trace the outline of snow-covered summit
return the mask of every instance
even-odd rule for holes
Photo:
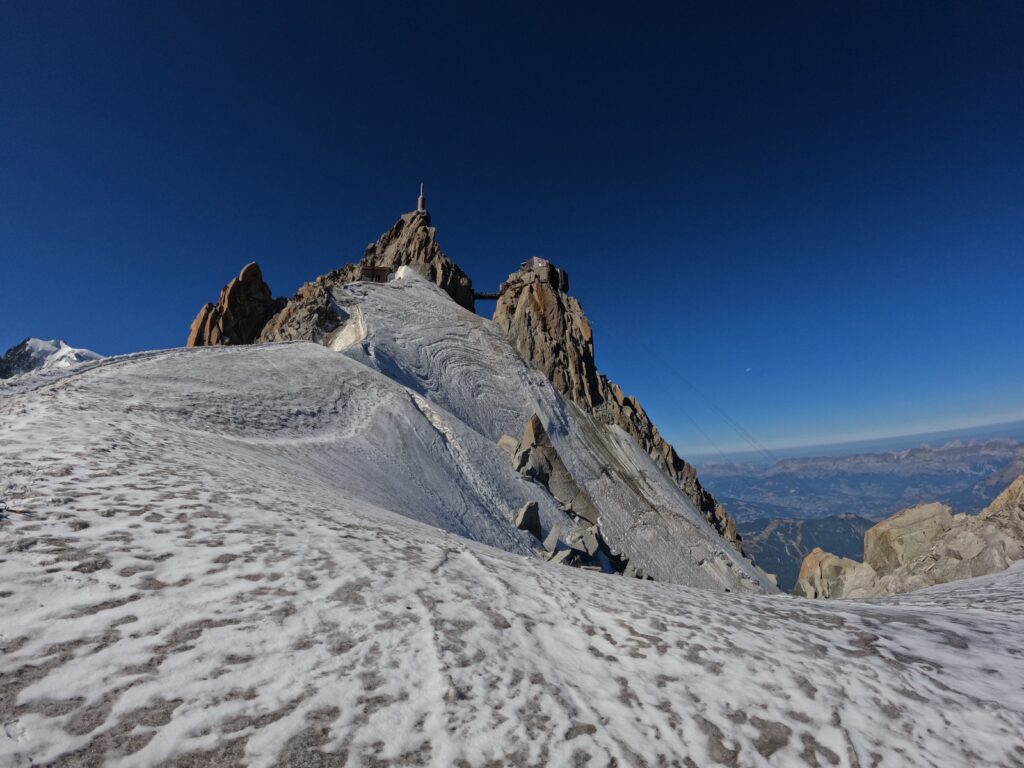
[[[64,369],[83,362],[101,359],[101,355],[86,349],[72,348],[62,340],[43,340],[35,338],[29,338],[8,350],[0,360],[0,379],[8,378],[35,370]]]

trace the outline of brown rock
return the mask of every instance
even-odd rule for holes
[[[726,511],[700,483],[693,467],[682,459],[664,439],[637,400],[624,394],[617,385],[598,372],[594,359],[594,343],[592,330],[579,302],[568,294],[568,276],[545,260],[536,258],[526,262],[502,284],[493,318],[522,357],[547,376],[556,389],[587,412],[608,423],[618,425],[634,439],[689,497],[713,527],[737,549],[741,551],[741,540],[734,521]]]
[[[368,246],[360,264],[393,272],[403,265],[412,266],[446,292],[459,304],[470,311],[475,311],[474,294],[471,280],[458,266],[442,252],[436,241],[436,232],[426,211],[415,211],[403,215],[397,222],[374,243]]]
[[[246,265],[237,278],[232,279],[222,290],[216,304],[207,303],[199,312],[192,323],[187,343],[188,347],[203,346],[249,344],[256,340],[267,321],[276,310],[280,308],[280,303],[274,301],[269,287],[264,281],[259,266],[254,262]]]
[[[340,320],[332,310],[330,292],[332,287],[362,280],[380,283],[402,266],[410,266],[432,281],[466,309],[474,311],[474,294],[470,278],[442,252],[436,241],[436,232],[426,211],[415,211],[402,215],[398,221],[374,243],[368,246],[361,260],[332,271],[302,286],[282,310],[267,323],[260,337],[260,341],[305,340],[320,341],[339,324]]]

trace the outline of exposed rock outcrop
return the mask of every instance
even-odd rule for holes
[[[332,311],[328,276],[321,276],[312,282],[302,285],[293,297],[287,301],[283,308],[268,321],[259,335],[259,342],[306,340],[321,343],[324,337],[338,326],[339,320],[336,313]]]
[[[568,470],[552,444],[538,416],[535,413],[525,427],[523,436],[513,455],[513,465],[516,470],[545,486],[556,500],[569,512],[575,516],[596,525],[598,521],[598,511],[584,489],[580,488]]]
[[[273,317],[262,330],[259,340],[264,342],[303,339],[320,341],[337,326],[336,312],[331,311],[330,287],[362,280],[382,282],[403,266],[409,266],[437,285],[464,308],[474,312],[474,294],[471,280],[462,269],[443,253],[436,240],[436,232],[426,211],[414,211],[402,215],[398,221],[374,243],[368,246],[361,260],[332,271],[301,287],[278,314]]]
[[[521,356],[545,374],[560,392],[586,412],[623,429],[661,466],[686,493],[715,529],[738,549],[742,546],[735,522],[700,483],[693,466],[684,461],[664,439],[635,397],[625,395],[617,385],[598,372],[595,362],[592,329],[578,300],[568,294],[568,276],[544,259],[535,258],[526,262],[501,285],[493,319],[505,332]]]
[[[865,588],[870,589],[877,577],[873,569],[866,564],[847,558],[834,555],[816,547],[803,559],[798,579],[796,593],[803,596],[813,598],[826,598],[841,597]]]
[[[436,230],[431,224],[430,214],[425,211],[414,211],[403,215],[397,222],[374,243],[368,246],[361,262],[352,271],[361,270],[367,267],[393,272],[403,265],[411,266],[451,296],[454,301],[470,311],[475,311],[474,294],[471,280],[465,272],[442,252],[436,241]]]
[[[562,535],[561,525],[553,528],[544,544],[544,555],[549,561],[584,567],[595,567],[623,573],[628,564],[628,559],[612,550],[602,535],[599,524],[599,511],[586,491],[575,480],[552,443],[538,415],[534,414],[525,426],[522,438],[518,440],[508,435],[501,435],[499,445],[510,454],[513,466],[518,472],[545,487],[559,505],[574,521],[572,527]],[[522,510],[515,521],[520,529],[519,516],[529,521],[529,515]],[[559,539],[563,539],[569,550],[559,549]]]
[[[533,535],[538,541],[542,540],[543,535],[539,515],[539,508],[537,502],[531,501],[523,505],[515,514],[513,520],[513,524],[520,530],[526,531]]]
[[[890,573],[902,566],[926,555],[935,542],[953,526],[952,508],[944,504],[932,503],[908,508],[878,523],[866,531],[864,538],[865,550],[864,559],[879,573]]]
[[[953,514],[948,506],[935,503],[911,507],[878,523],[865,533],[865,560],[862,564],[815,549],[804,559],[795,593],[809,597],[836,597],[859,598],[902,593],[937,584],[998,572],[1024,556],[1024,478],[1023,474],[978,515]]]
[[[254,262],[246,265],[239,275],[222,288],[217,304],[208,303],[202,307],[192,323],[187,342],[188,347],[247,344],[254,342],[269,319],[284,304],[282,299],[275,301],[258,265]]]

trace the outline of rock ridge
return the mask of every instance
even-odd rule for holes
[[[807,597],[862,598],[903,593],[934,585],[999,572],[1024,556],[1024,475],[1020,475],[986,508],[976,515],[954,514],[948,505],[933,503],[907,508],[876,524],[865,533],[864,563],[837,557],[818,548],[806,555],[794,593]]]
[[[526,262],[501,285],[493,320],[506,334],[519,354],[547,377],[559,392],[586,412],[607,423],[616,425],[629,434],[687,495],[720,535],[741,551],[741,540],[735,522],[698,480],[695,468],[683,460],[660,433],[636,398],[624,394],[620,388],[596,369],[592,328],[579,301],[568,294],[568,275],[545,259],[533,258]]]
[[[305,339],[320,341],[338,325],[331,307],[330,288],[361,280],[384,282],[402,266],[409,266],[434,283],[465,309],[475,311],[474,293],[471,280],[462,269],[443,253],[436,239],[436,228],[431,225],[430,215],[425,211],[414,211],[402,215],[393,226],[367,247],[361,260],[331,271],[302,286],[280,311],[261,330],[259,341],[266,342]]]

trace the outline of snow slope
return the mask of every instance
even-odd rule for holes
[[[358,282],[332,289],[337,316],[349,319],[325,342],[422,396],[453,420],[495,444],[502,434],[520,436],[527,421],[537,412],[566,466],[600,511],[600,524],[606,540],[656,579],[708,588],[748,591],[776,591],[766,575],[724,542],[687,497],[621,429],[600,423],[564,399],[544,376],[522,361],[495,324],[460,307],[438,288],[408,267],[401,267],[397,279],[385,284]]]
[[[586,447],[602,441],[557,408],[540,380],[515,369],[476,379],[466,359],[438,343],[436,355],[417,356],[415,340],[432,345],[420,320],[388,330],[375,308],[407,286],[355,287],[367,335],[344,354],[307,343],[168,351],[113,358],[0,383],[0,497],[6,509],[0,532],[0,766],[458,765],[1015,766],[1024,762],[1024,568],[883,601],[820,603],[779,595],[736,594],[608,576],[540,562],[503,520],[505,509],[537,494],[537,487],[513,474],[489,438],[519,418],[518,396],[543,409],[561,446],[583,445],[572,461],[587,467]],[[494,387],[494,400],[481,409],[448,393],[457,380],[482,398]],[[465,323],[467,342],[484,351],[492,344],[486,324]],[[500,383],[502,375],[526,379],[525,396]],[[541,508],[546,527],[561,514],[549,503]],[[388,369],[416,394],[376,371]]]
[[[62,340],[45,340],[30,338],[7,351],[0,361],[0,378],[6,378],[36,370],[62,369],[85,362],[100,359],[100,355],[89,350],[72,348]]]

